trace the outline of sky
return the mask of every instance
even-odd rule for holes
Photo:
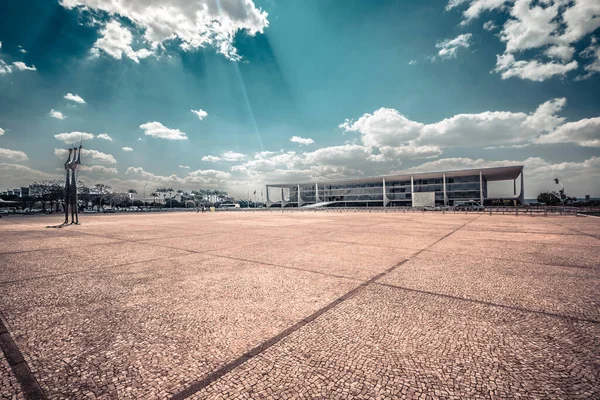
[[[412,1],[304,0],[19,0],[0,4],[0,190],[12,189],[39,180],[63,178],[67,148],[84,140],[80,179],[87,184],[103,182],[119,190],[151,191],[164,186],[183,189],[220,188],[240,198],[269,184],[327,180],[508,165],[525,165],[525,198],[534,198],[542,191],[559,189],[553,180],[559,177],[569,196],[600,195],[600,3],[596,0],[435,0]]]

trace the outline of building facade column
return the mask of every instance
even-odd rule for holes
[[[522,168],[521,170],[521,192],[519,198],[521,202],[521,205],[524,205],[524,172]]]
[[[269,185],[266,185],[266,204],[268,209],[272,204],[272,203],[269,196]]]
[[[446,175],[447,174],[443,173],[443,202],[444,206],[447,206],[448,204],[447,192],[446,187]]]
[[[319,199],[318,183],[315,183],[315,202],[317,203],[321,202],[320,197]]]
[[[411,177],[411,206],[414,206],[414,180],[412,174]]]
[[[483,184],[483,182],[482,172],[480,169],[479,173],[480,191],[480,203],[483,207],[484,203]]]
[[[297,193],[298,208],[299,208],[303,205],[303,201],[301,197],[300,186],[300,184],[298,184],[298,195]]]
[[[389,200],[387,196],[386,187],[386,185],[385,178],[382,178],[383,184],[383,195],[382,200],[383,198],[383,206],[386,207],[389,202]]]
[[[281,207],[284,208],[286,204],[285,202],[284,195],[284,188],[285,187],[281,186]]]

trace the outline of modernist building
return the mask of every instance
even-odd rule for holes
[[[266,186],[267,200],[267,207],[310,207],[331,206],[335,207],[354,206],[370,206],[379,207],[396,206],[453,205],[457,201],[475,200],[481,204],[488,204],[497,198],[488,197],[487,183],[494,181],[513,181],[513,191],[501,199],[518,201],[522,205],[524,201],[524,191],[523,166],[509,166],[503,167],[395,175],[339,181],[278,184],[270,184]],[[517,195],[517,180],[520,176],[520,190]]]

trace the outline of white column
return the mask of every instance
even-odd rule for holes
[[[522,168],[521,173],[521,192],[519,197],[522,205],[524,204],[524,172]]]
[[[268,209],[271,205],[271,203],[269,195],[269,187],[267,184],[266,189],[266,199],[267,207]]]
[[[383,202],[383,206],[386,207],[389,201],[387,197],[386,190],[385,178],[383,178],[383,198],[382,196]]]
[[[320,202],[318,188],[318,183],[315,183],[315,203],[319,203]]]
[[[411,206],[414,206],[414,180],[412,175],[411,178]]]
[[[448,201],[447,197],[446,182],[446,176],[444,172],[443,175],[443,202],[444,206],[447,206]]]
[[[300,184],[298,184],[298,200],[297,198],[298,204],[298,208],[300,208],[302,206],[303,202],[301,198],[300,188]]]
[[[479,172],[480,186],[480,203],[483,207],[484,201],[483,188],[483,184],[482,171]]]
[[[283,209],[285,205],[284,194],[284,189],[282,185],[281,188],[281,206]]]

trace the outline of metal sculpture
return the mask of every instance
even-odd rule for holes
[[[63,225],[68,225],[68,221],[69,209],[71,212],[71,224],[79,225],[78,216],[78,210],[77,179],[77,168],[81,163],[82,141],[79,148],[69,148],[69,155],[64,165],[66,173],[65,186],[65,200],[64,204],[65,214],[65,220]]]

